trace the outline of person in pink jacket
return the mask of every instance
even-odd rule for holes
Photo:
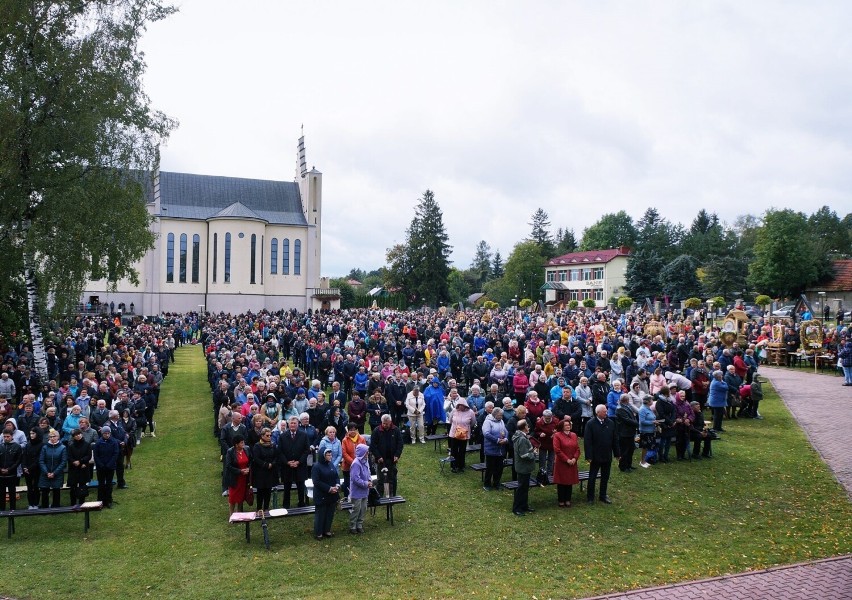
[[[474,411],[470,409],[465,398],[458,397],[455,403],[450,421],[449,438],[448,443],[451,455],[454,459],[452,469],[454,473],[464,473],[467,444],[473,430],[476,425],[476,417]]]

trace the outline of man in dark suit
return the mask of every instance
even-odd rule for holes
[[[332,383],[332,391],[328,400],[329,407],[334,405],[334,400],[339,400],[340,404],[341,411],[345,410],[346,402],[346,396],[345,392],[341,391],[339,382],[336,381]]]
[[[599,499],[606,504],[612,504],[607,494],[607,489],[613,457],[620,458],[620,453],[616,433],[615,423],[607,417],[607,405],[598,405],[595,409],[595,417],[589,420],[585,428],[584,444],[586,460],[590,462],[589,477],[587,484],[587,499],[588,503],[594,503],[595,493],[595,484],[598,472],[601,474],[600,491]]]
[[[290,508],[291,488],[294,481],[297,486],[298,506],[302,507],[306,505],[305,481],[307,477],[307,458],[310,452],[310,441],[307,434],[299,429],[299,421],[297,417],[291,416],[288,421],[288,430],[280,434],[278,441],[278,450],[281,469],[281,480],[284,488],[283,507]]]
[[[381,494],[386,481],[389,485],[389,492],[391,496],[396,496],[397,482],[397,464],[403,450],[402,437],[399,430],[393,423],[389,413],[381,416],[381,426],[372,431],[370,447],[370,452],[376,460],[378,473],[378,482]]]

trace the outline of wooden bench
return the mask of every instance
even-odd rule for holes
[[[90,512],[95,511],[101,511],[103,508],[103,502],[99,501],[94,501],[85,503],[76,508],[71,506],[65,507],[16,510],[9,510],[0,512],[0,518],[7,518],[8,526],[7,538],[10,538],[15,531],[15,518],[42,516],[75,513],[83,513],[84,517],[84,533],[87,533],[90,527]]]
[[[583,491],[585,482],[589,479],[589,471],[579,471],[579,478],[580,490]],[[504,489],[511,490],[517,489],[519,485],[519,481],[510,481],[500,484]],[[539,482],[534,478],[531,477],[530,482],[530,488],[540,486]],[[553,484],[553,478],[551,474],[548,477],[550,484]],[[600,476],[600,472],[598,472],[597,477],[599,480]]]
[[[469,466],[473,470],[480,473],[484,482],[484,474],[486,470],[486,463],[475,463]],[[503,464],[504,468],[513,465],[513,459],[507,458],[503,460]]]
[[[470,453],[473,452],[479,452],[481,448],[481,444],[469,444],[466,448],[466,452]]]
[[[442,444],[444,440],[448,440],[449,436],[446,434],[434,434],[430,435],[426,435],[425,438],[428,441],[434,441],[434,447],[436,452],[442,449]]]
[[[229,524],[244,523],[246,542],[250,544],[250,526],[252,522],[259,521],[263,531],[264,541],[267,551],[271,547],[268,532],[268,520],[279,518],[310,515],[315,513],[315,505],[286,509],[273,509],[260,518],[255,512],[233,513],[229,519]],[[371,507],[371,514],[375,515],[376,509],[382,506],[386,507],[387,515],[386,520],[390,521],[391,525],[394,525],[393,507],[397,504],[406,503],[405,497],[397,496],[391,497],[381,497],[377,506]],[[340,511],[349,511],[353,506],[351,502],[343,502],[339,504]]]

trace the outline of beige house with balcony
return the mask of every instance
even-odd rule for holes
[[[83,303],[143,315],[204,310],[212,312],[240,313],[248,311],[292,309],[298,310],[339,308],[339,290],[329,288],[328,280],[321,277],[322,173],[315,169],[307,170],[304,140],[302,136],[298,143],[295,181],[275,181],[178,173],[162,171],[151,174],[146,181],[146,207],[153,218],[151,227],[156,236],[155,246],[136,265],[139,285],[122,279],[112,291],[105,280],[89,282],[82,298]]]
[[[551,304],[576,300],[580,302],[589,298],[593,299],[597,307],[605,307],[609,299],[623,294],[626,281],[625,276],[629,254],[629,248],[623,246],[618,248],[570,253],[550,259],[545,265],[545,282],[541,289],[545,292],[545,304]]]

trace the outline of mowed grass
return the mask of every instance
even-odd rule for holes
[[[254,526],[251,546],[245,543],[243,527],[227,525],[227,502],[220,494],[220,461],[212,434],[212,409],[203,356],[197,347],[180,349],[163,390],[156,439],[145,438],[128,473],[129,490],[116,491],[117,508],[92,515],[93,528],[84,537],[80,515],[17,520],[17,535],[3,542],[6,559],[0,592],[18,598],[68,597],[235,598],[327,598],[345,596],[389,598],[572,598],[737,572],[852,552],[852,505],[771,388],[761,406],[765,421],[730,421],[723,441],[715,443],[713,460],[661,465],[624,475],[614,469],[609,492],[615,504],[587,506],[577,488],[573,509],[556,508],[555,488],[531,489],[531,504],[538,512],[521,519],[511,515],[511,492],[483,492],[478,473],[442,474],[432,444],[406,447],[401,463],[399,493],[409,500],[395,510],[396,526],[391,528],[382,511],[366,520],[367,535],[351,538],[346,532],[345,513],[336,516],[336,538],[319,543],[311,538],[312,517],[270,520],[271,551],[264,550],[260,527]]]

